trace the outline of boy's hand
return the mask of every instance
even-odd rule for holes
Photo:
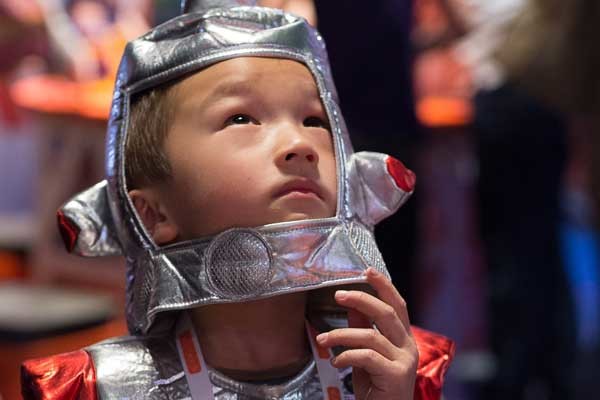
[[[332,361],[333,366],[340,368],[353,366],[352,382],[357,400],[406,400],[413,399],[417,365],[419,356],[415,341],[412,335],[405,302],[391,282],[382,274],[370,267],[366,273],[368,282],[377,292],[380,299],[361,291],[336,291],[335,298],[337,303],[348,309],[349,328],[337,329],[316,336],[319,345],[324,347],[343,346],[350,348],[339,355]],[[373,330],[372,322],[378,328]]]

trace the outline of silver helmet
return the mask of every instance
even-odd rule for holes
[[[127,45],[117,75],[107,132],[106,155],[106,179],[67,202],[58,212],[59,227],[69,251],[84,256],[125,255],[127,262],[127,320],[131,333],[142,334],[159,329],[157,321],[170,321],[168,312],[212,304],[245,301],[333,286],[366,282],[364,272],[369,266],[388,274],[373,235],[374,225],[398,210],[413,191],[414,175],[398,161],[384,154],[368,152],[354,153],[340,110],[323,39],[304,19],[276,9],[256,7],[253,1],[231,0],[182,1],[183,14],[157,27]],[[331,127],[337,167],[337,211],[335,217],[230,229],[216,235],[159,247],[142,224],[129,196],[125,176],[125,144],[128,133],[130,100],[132,96],[224,60],[245,56],[279,58],[294,60],[304,64],[313,75]]]

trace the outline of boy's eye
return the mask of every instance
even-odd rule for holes
[[[330,127],[328,122],[322,118],[314,116],[309,116],[311,117],[307,117],[303,122],[304,127],[314,127],[326,129],[326,130],[330,130]]]
[[[233,125],[252,124],[258,124],[258,122],[253,118],[247,115],[243,114],[237,114],[228,118],[225,122],[225,126]]]

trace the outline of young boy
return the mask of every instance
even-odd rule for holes
[[[117,79],[107,143],[107,180],[77,196],[59,211],[59,221],[68,249],[83,255],[125,254],[128,262],[128,325],[133,336],[108,340],[78,352],[27,362],[22,369],[24,398],[137,399],[412,399],[439,399],[443,377],[454,349],[447,339],[410,327],[405,303],[391,284],[372,235],[373,225],[398,209],[412,191],[415,176],[399,162],[379,153],[353,153],[340,113],[322,39],[304,20],[277,10],[243,6],[234,0],[184,2],[185,15],[163,24],[127,47]],[[327,290],[343,284],[345,290]]]

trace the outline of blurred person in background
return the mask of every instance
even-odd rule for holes
[[[82,81],[98,79],[108,76],[113,77],[119,62],[118,57],[128,38],[135,37],[146,31],[149,27],[148,22],[151,18],[152,2],[147,0],[36,0],[43,12],[44,19],[51,42],[65,70],[76,80]]]
[[[356,0],[337,1],[315,0],[315,8],[319,29],[327,44],[333,74],[340,97],[343,103],[344,114],[356,151],[384,151],[402,160],[419,175],[416,156],[419,139],[419,128],[415,114],[412,77],[412,50],[410,42],[413,8],[413,0],[374,0],[367,2]],[[415,299],[414,280],[416,245],[416,214],[419,190],[404,207],[402,211],[379,224],[376,229],[377,243],[390,270],[393,282],[410,306]],[[414,319],[418,319],[418,310],[410,309]],[[369,36],[363,35],[364,31],[369,31]]]
[[[573,0],[566,2],[558,0],[530,0],[527,12],[518,18],[511,31],[510,41],[516,42],[511,46],[503,46],[497,57],[506,65],[519,84],[538,97],[569,114],[570,119],[586,126],[593,148],[598,149],[600,145],[598,132],[600,128],[600,80],[598,76],[600,65],[600,52],[598,52],[598,37],[600,37],[600,3],[593,0]],[[598,151],[592,151],[592,194],[596,210],[600,210],[600,160]],[[595,221],[596,225],[600,227],[600,221]],[[596,211],[596,219],[600,215]]]
[[[573,398],[597,398],[597,383],[600,376],[599,360],[600,352],[599,325],[597,311],[600,307],[600,263],[598,253],[598,238],[600,199],[600,93],[598,38],[600,34],[600,3],[595,0],[573,0],[568,2],[556,0],[530,0],[525,10],[516,20],[505,45],[498,51],[498,59],[503,62],[513,79],[530,93],[569,116],[571,141],[579,150],[571,151],[570,172],[565,183],[569,190],[564,197],[565,209],[565,230],[563,234],[566,261],[568,265],[569,280],[574,296],[577,345],[576,362],[573,372]],[[573,178],[578,163],[584,180],[577,185]],[[586,234],[590,240],[587,249],[582,240]],[[573,244],[578,242],[579,254],[575,254]]]
[[[485,399],[570,399],[575,346],[572,301],[560,252],[559,238],[561,185],[567,159],[567,115],[530,87],[537,86],[535,75],[523,76],[514,66],[543,61],[539,57],[548,40],[530,41],[537,34],[543,39],[545,26],[533,15],[547,10],[548,2],[533,0],[480,1],[476,0],[445,0],[462,18],[463,26],[456,30],[466,32],[455,48],[456,58],[471,70],[474,94],[474,114],[473,131],[479,165],[478,189],[481,232],[488,271],[491,345],[497,360],[496,373]],[[526,52],[521,49],[524,43],[532,44]]]
[[[10,85],[12,98],[30,119],[37,134],[36,156],[39,175],[36,183],[35,224],[28,266],[34,279],[47,283],[64,279],[73,281],[73,276],[79,277],[79,261],[63,253],[55,227],[56,223],[54,210],[71,195],[99,178],[103,174],[104,125],[109,113],[115,76],[122,52],[128,39],[139,35],[148,28],[154,2],[146,0],[33,0],[39,7],[50,49],[47,63],[42,71],[34,76],[22,76]],[[89,271],[97,271],[98,276],[89,280],[97,282],[104,277],[110,286],[117,282],[116,275],[98,267]]]
[[[0,125],[13,125],[17,123],[18,114],[9,93],[9,86],[22,62],[29,55],[45,56],[48,52],[43,39],[43,28],[39,10],[33,0],[0,0]]]

